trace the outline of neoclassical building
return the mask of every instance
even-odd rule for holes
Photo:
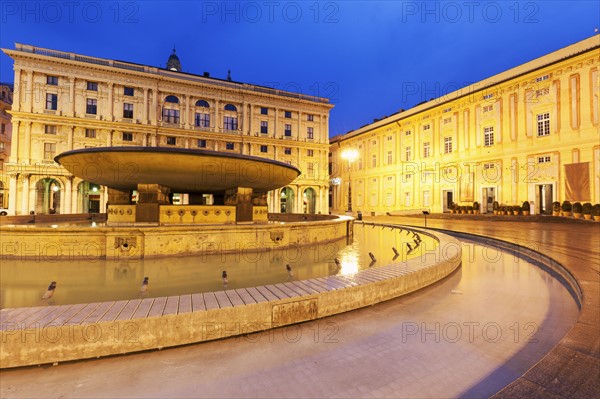
[[[207,73],[200,75],[183,72],[180,61],[174,50],[164,68],[99,58],[16,43],[15,49],[3,49],[14,61],[14,91],[12,111],[13,138],[9,161],[5,164],[0,183],[9,188],[8,199],[9,214],[47,213],[53,211],[60,213],[100,212],[106,211],[107,189],[74,177],[53,161],[56,155],[72,149],[107,146],[155,146],[205,149],[264,157],[289,163],[299,168],[303,173],[288,186],[268,193],[269,212],[324,213],[328,211],[328,173],[327,169],[329,112],[333,106],[327,99],[278,90],[265,87],[212,77]],[[134,170],[134,166],[125,162],[109,172],[126,176]],[[173,203],[186,204],[187,193],[173,193]]]
[[[332,212],[345,212],[348,208],[348,192],[350,188],[352,210],[375,213],[428,211],[447,212],[450,204],[471,205],[476,201],[481,204],[481,213],[490,212],[495,201],[507,205],[519,205],[529,200],[532,213],[550,213],[553,201],[600,202],[600,132],[599,128],[600,62],[600,34],[589,38],[466,87],[418,105],[332,139],[329,153],[331,174],[330,199]],[[346,156],[354,152],[356,158]]]
[[[0,175],[3,175],[5,168],[5,164],[8,162],[9,158],[11,142],[11,132],[12,128],[10,114],[7,112],[11,110],[12,100],[13,89],[11,84],[0,84]],[[4,209],[8,207],[8,187],[4,181],[0,179],[0,209]]]

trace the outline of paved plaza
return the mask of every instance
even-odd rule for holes
[[[478,247],[469,243],[462,251],[475,254],[472,263],[464,262],[461,269],[442,282],[413,294],[363,309],[311,322],[247,336],[158,351],[50,366],[0,371],[0,393],[1,397],[288,397],[487,397],[516,381],[497,396],[504,397],[597,397],[599,393],[598,275],[600,268],[600,223],[501,222],[429,218],[428,226],[491,236],[535,248],[566,266],[578,280],[583,290],[583,307],[581,314],[566,289],[537,268],[524,269],[512,256],[504,256],[497,261],[477,257]],[[423,226],[423,218],[377,217],[368,220]],[[506,274],[512,276],[507,287],[496,283]],[[537,341],[528,339],[535,329]]]

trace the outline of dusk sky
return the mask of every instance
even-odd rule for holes
[[[229,69],[234,80],[330,98],[335,107],[331,112],[330,136],[346,133],[403,108],[407,109],[424,100],[440,96],[591,36],[600,25],[600,1],[446,1],[442,2],[404,1],[277,1],[173,1],[169,2],[151,1],[55,1],[45,2],[1,1],[0,47],[13,49],[16,42],[99,57],[164,67],[174,45],[185,72],[200,74],[206,71],[215,77],[226,78]],[[13,83],[12,60],[3,53],[0,57],[0,81]]]

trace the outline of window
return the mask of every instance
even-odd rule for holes
[[[45,134],[56,134],[56,125],[45,125]]]
[[[314,150],[310,149],[308,149],[307,152],[307,156],[312,157],[314,156]]]
[[[411,161],[412,155],[412,153],[411,146],[407,146],[409,147],[405,147],[405,162],[407,162]]]
[[[494,145],[494,128],[492,127],[485,127],[484,130],[484,146],[490,146]]]
[[[263,153],[267,153],[268,151],[268,146],[266,145],[261,145],[260,148],[260,152]]]
[[[125,103],[123,105],[123,118],[127,118],[129,119],[133,118],[133,104]]]
[[[392,135],[388,135],[390,136],[387,136],[387,141],[392,141],[393,140],[393,136]]]
[[[198,107],[203,107],[208,108],[210,107],[208,102],[205,100],[199,100],[194,104]]]
[[[412,134],[411,130],[406,130],[405,132],[405,136],[410,136]]]
[[[260,110],[260,114],[264,115],[268,115],[268,108],[264,107],[261,107]]]
[[[544,113],[542,114],[538,114],[537,117],[537,135],[538,137],[550,135],[550,118],[549,113]]]
[[[547,87],[539,90],[536,90],[536,97],[541,97],[549,94],[549,88]]]
[[[483,111],[484,113],[493,111],[493,105],[487,105],[483,107]]]
[[[176,137],[168,136],[166,139],[166,144],[169,145],[176,145]]]
[[[292,149],[288,147],[284,148],[284,154],[287,155],[291,155],[292,153]]]
[[[285,111],[284,113],[284,117],[287,118],[291,118],[292,116],[292,112],[290,111]]]
[[[179,124],[180,118],[179,110],[166,108],[164,109],[163,110],[163,122],[171,124]]]
[[[88,138],[96,138],[96,133],[95,129],[85,129],[85,137]]]
[[[372,166],[373,168],[377,167],[377,156],[378,155],[374,154],[372,156]]]
[[[313,176],[314,174],[314,163],[310,162],[308,163],[307,164],[307,173],[309,176]]]
[[[56,143],[44,143],[44,160],[53,160],[56,152]]]
[[[87,99],[86,108],[86,113],[89,114],[97,114],[97,100],[95,99]]]
[[[377,144],[377,140],[373,140],[372,143],[373,146],[376,146]]]
[[[430,142],[424,142],[423,145],[423,158],[427,158],[430,157]]]
[[[483,96],[484,101],[485,100],[490,99],[494,97],[494,94],[492,93],[488,94],[487,94]]]
[[[388,151],[387,156],[387,162],[388,164],[392,164],[393,162],[393,153],[392,151]]]
[[[87,90],[92,91],[98,91],[98,83],[96,82],[92,82],[88,81],[87,84]]]
[[[307,130],[307,138],[310,139],[314,139],[314,132],[313,127],[308,127]]]
[[[260,132],[265,134],[268,133],[268,121],[261,121],[261,123]]]
[[[411,206],[411,193],[409,192],[405,192],[405,206],[407,207]]]
[[[210,114],[204,113],[196,113],[195,116],[195,126],[198,127],[210,127]]]
[[[453,149],[452,141],[452,137],[445,137],[444,140],[444,152],[445,154],[449,154],[452,153]]]
[[[452,107],[450,107],[445,109],[444,108],[443,113],[446,113],[452,111]]]
[[[173,103],[178,104],[179,102],[179,98],[173,95],[170,95],[165,98],[165,102],[169,103]]]
[[[226,149],[229,150],[234,150],[235,146],[234,147],[234,143],[230,142],[227,142],[226,145]]]
[[[49,110],[57,110],[57,94],[53,94],[49,93],[46,96],[46,109]]]
[[[484,163],[483,168],[484,170],[491,169],[495,169],[496,165],[495,163]]]
[[[451,122],[452,120],[451,116],[443,119],[443,124],[447,124]]]
[[[423,126],[423,130],[426,131],[431,129],[431,125],[429,124],[427,124]]]
[[[232,131],[233,130],[237,130],[238,128],[238,124],[237,117],[225,116],[224,119],[224,129]]]
[[[237,112],[237,108],[233,105],[231,104],[227,104],[224,106],[224,110],[227,111]]]
[[[551,161],[551,156],[540,156],[542,157],[538,157],[538,163],[550,163]]]
[[[307,121],[313,122],[314,120],[314,115],[312,114],[307,114]]]
[[[51,85],[56,86],[58,85],[58,78],[59,77],[55,76],[48,75],[47,78],[47,85]]]
[[[133,141],[133,133],[123,132],[122,135],[122,141]]]
[[[205,139],[198,139],[197,142],[197,147],[202,148],[206,148],[206,146],[207,144]]]
[[[124,96],[134,96],[134,88],[132,87],[124,87]]]
[[[292,125],[290,124],[285,124],[284,135],[284,136],[289,137],[291,137],[292,133]]]
[[[549,79],[549,75],[547,74],[545,75],[544,75],[540,77],[536,78],[536,82],[541,82]]]

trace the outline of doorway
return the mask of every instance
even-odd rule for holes
[[[442,194],[443,198],[443,202],[442,206],[443,206],[442,212],[445,213],[450,211],[450,207],[452,206],[453,202],[453,190],[443,190]]]
[[[541,184],[537,185],[536,184],[535,197],[536,195],[535,202],[537,204],[536,209],[537,213],[542,214],[552,214],[553,190],[553,184]]]
[[[493,204],[495,200],[496,202],[496,194],[495,187],[485,187],[483,188],[482,189],[482,200],[481,213],[484,213],[493,212]]]

